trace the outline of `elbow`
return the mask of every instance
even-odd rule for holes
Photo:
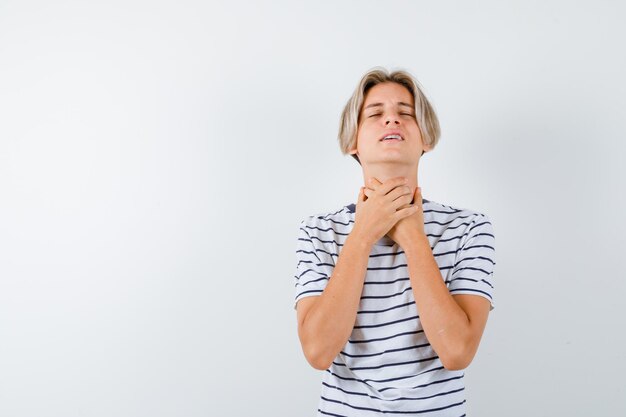
[[[307,360],[309,363],[314,369],[323,371],[328,369],[332,363],[332,359],[331,361],[325,360],[322,358],[311,359],[307,358]]]
[[[330,355],[326,355],[318,349],[307,348],[302,350],[307,361],[314,369],[319,370],[327,370],[332,363],[333,359]]]
[[[463,358],[448,358],[446,359],[440,358],[443,365],[445,369],[452,371],[456,371],[463,370],[467,368],[471,362]]]
[[[329,346],[322,344],[319,339],[305,338],[301,336],[301,343],[302,351],[307,361],[314,369],[321,370],[327,370],[331,365],[335,357],[330,350]]]
[[[457,371],[466,369],[471,363],[473,359],[475,352],[467,346],[463,346],[462,349],[456,350],[458,351],[448,352],[444,355],[440,355],[440,359],[445,369],[452,371]]]
[[[317,329],[310,326],[305,326],[304,321],[299,324],[298,332],[302,351],[308,363],[316,370],[327,370],[331,365],[339,352],[341,348],[332,343],[332,342],[329,338],[320,336],[320,331]]]

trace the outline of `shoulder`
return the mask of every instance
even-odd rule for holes
[[[338,209],[330,211],[319,212],[306,216],[301,220],[300,227],[313,234],[319,234],[323,232],[341,232],[341,230],[351,226],[354,221],[354,216],[347,205]]]
[[[425,226],[429,227],[431,232],[438,235],[444,233],[449,237],[454,236],[464,242],[470,238],[479,234],[483,236],[494,237],[493,226],[490,218],[485,212],[456,205],[445,204],[438,202],[424,199],[424,218]]]
[[[306,216],[301,222],[300,227],[301,233],[304,233],[306,238],[310,240],[315,248],[332,256],[337,255],[340,247],[344,244],[354,224],[354,215],[350,211],[348,205],[341,208],[325,212],[320,212]]]
[[[424,199],[423,205],[425,217],[427,214],[432,218],[441,218],[450,220],[457,219],[486,220],[490,220],[489,216],[486,213],[469,208],[453,205],[445,204],[431,200]]]

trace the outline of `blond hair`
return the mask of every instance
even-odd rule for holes
[[[425,96],[419,83],[411,74],[403,70],[389,71],[382,67],[374,67],[363,76],[354,92],[346,104],[341,115],[338,139],[341,151],[345,155],[356,146],[358,128],[360,120],[360,115],[366,93],[375,85],[386,82],[393,82],[403,86],[410,92],[414,99],[417,122],[425,145],[435,148],[440,136],[440,129],[439,122],[433,107]],[[352,154],[356,161],[361,164],[356,154]]]

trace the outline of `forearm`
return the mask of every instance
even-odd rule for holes
[[[311,306],[304,319],[300,331],[300,338],[306,355],[310,362],[318,369],[326,369],[341,350],[346,343],[353,329],[360,301],[370,253],[373,244],[357,232],[353,231],[346,240],[340,253],[331,277],[322,294],[316,298],[315,303]]]
[[[427,338],[433,348],[446,368],[451,369],[464,368],[463,360],[467,343],[470,327],[468,316],[460,306],[454,300],[442,278],[441,273],[432,253],[431,248],[426,235],[418,235],[405,245],[404,249],[408,265],[410,279],[417,308],[419,312],[419,318]]]

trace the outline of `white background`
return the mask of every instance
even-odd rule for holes
[[[317,407],[322,374],[307,365],[298,343],[293,305],[296,239],[300,220],[309,214],[334,211],[355,200],[363,175],[356,161],[340,153],[336,138],[340,112],[362,74],[375,65],[406,69],[418,78],[438,112],[442,128],[441,144],[421,161],[419,177],[424,198],[485,213],[492,219],[496,238],[495,302],[477,355],[465,374],[469,416],[613,416],[626,414],[626,346],[623,328],[625,212],[626,55],[623,3],[606,1],[426,2],[413,1],[245,2],[166,1],[40,2],[1,0],[0,11],[0,416],[313,416]]]

